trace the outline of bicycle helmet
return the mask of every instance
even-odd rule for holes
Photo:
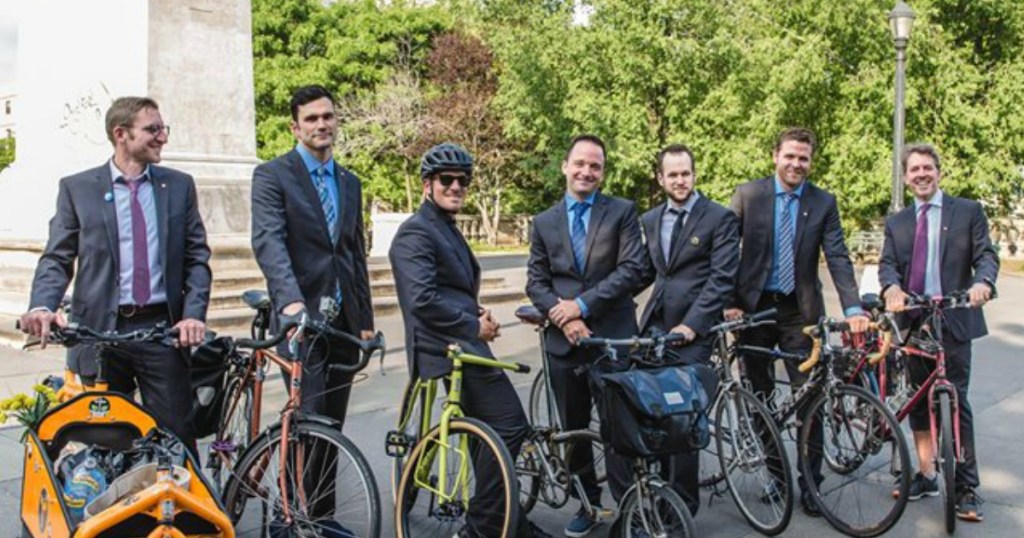
[[[472,157],[461,145],[446,142],[435,146],[430,149],[423,155],[421,163],[421,178],[425,179],[438,172],[445,171],[461,171],[472,177],[473,164]]]

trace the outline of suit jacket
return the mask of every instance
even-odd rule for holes
[[[661,242],[662,218],[667,204],[663,203],[643,215],[641,221],[646,247],[643,275],[636,290],[638,294],[653,283],[654,289],[641,317],[640,327],[645,331],[649,328],[652,314],[660,310],[665,331],[682,323],[694,330],[699,337],[707,336],[709,330],[721,317],[727,301],[734,291],[739,259],[738,219],[730,210],[701,196],[696,201],[682,228],[666,263]]]
[[[975,201],[944,194],[941,210],[940,240],[940,280],[943,293],[967,289],[976,282],[986,282],[994,289],[999,267],[999,260],[989,238],[989,226],[981,204]],[[906,290],[909,279],[916,223],[915,208],[913,204],[886,219],[884,244],[879,267],[879,281],[883,290],[895,284]],[[945,313],[945,327],[956,342],[965,342],[987,334],[987,326],[981,309],[952,309]]]
[[[794,242],[795,291],[800,311],[806,324],[816,323],[824,313],[824,304],[818,270],[820,255],[822,251],[844,310],[859,305],[859,296],[853,266],[845,243],[836,201],[834,195],[807,182],[799,202]],[[749,312],[754,310],[767,282],[773,261],[774,229],[775,178],[771,176],[737,186],[730,206],[739,218],[742,246],[737,289],[731,305]]]
[[[366,258],[360,182],[354,174],[336,164],[334,173],[339,195],[338,220],[339,235],[336,243],[332,243],[325,216],[318,196],[300,154],[294,149],[286,154],[258,166],[253,173],[252,196],[252,244],[256,258],[266,278],[270,297],[277,315],[284,306],[297,301],[304,302],[312,318],[319,319],[320,299],[325,296],[333,297],[336,283],[341,282],[342,308],[347,325],[344,330],[358,336],[359,330],[373,330],[373,317]],[[274,327],[279,322],[275,314]]]
[[[635,335],[637,330],[633,290],[643,271],[643,245],[634,202],[597,193],[592,207],[586,241],[586,263],[582,275],[575,267],[564,199],[535,217],[532,230],[526,291],[533,304],[545,315],[561,299],[580,299],[588,306],[589,316],[583,320],[595,335],[610,338],[623,338]],[[545,335],[547,352],[557,355],[567,355],[572,348],[560,329],[549,325]]]
[[[409,371],[412,376],[432,378],[447,374],[452,368],[452,363],[445,357],[445,347],[452,343],[460,345],[465,352],[488,357],[493,356],[486,342],[480,340],[479,306],[480,269],[475,257],[447,214],[441,211],[431,202],[425,201],[416,213],[404,222],[396,233],[389,251],[389,255],[404,323]]]
[[[62,179],[59,184],[56,212],[50,223],[48,242],[38,264],[32,286],[30,309],[44,307],[56,311],[70,283],[74,279],[70,314],[78,323],[99,330],[115,330],[117,321],[120,267],[116,207],[108,198],[112,192],[112,179],[108,162],[100,166]],[[150,176],[153,186],[158,222],[159,256],[163,271],[170,319],[173,324],[185,318],[205,320],[209,300],[212,276],[208,262],[210,255],[204,226],[198,210],[196,190],[192,176],[167,168],[150,165]],[[96,375],[95,347],[78,346],[69,351],[68,366],[82,375]]]

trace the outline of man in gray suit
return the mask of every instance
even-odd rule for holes
[[[256,258],[266,278],[274,314],[272,328],[280,327],[283,319],[296,318],[306,311],[314,319],[320,318],[320,299],[329,298],[340,303],[340,312],[332,322],[335,327],[364,339],[373,338],[373,317],[367,266],[359,178],[333,160],[333,145],[338,130],[332,95],[323,87],[314,85],[296,89],[291,100],[291,130],[297,141],[295,148],[286,154],[258,166],[254,171],[252,189],[252,244]],[[316,338],[309,350],[305,344],[300,349],[305,361],[302,382],[303,408],[344,423],[353,373],[340,373],[326,367],[332,363],[355,363],[359,352],[348,343],[330,338]]]
[[[687,364],[705,364],[709,362],[715,337],[708,331],[721,317],[727,298],[733,293],[739,260],[738,218],[729,209],[711,201],[695,190],[696,174],[692,151],[684,145],[671,145],[658,152],[656,177],[667,198],[666,202],[645,213],[640,219],[645,239],[644,273],[635,292],[641,292],[653,283],[654,289],[641,317],[640,325],[643,331],[675,332],[685,336],[685,345],[672,350],[675,360]],[[671,484],[686,501],[692,513],[696,513],[699,503],[698,479],[699,461],[696,452],[680,454],[664,459],[662,471],[671,474]]]
[[[980,484],[974,439],[973,413],[968,397],[972,356],[972,340],[987,335],[987,328],[981,308],[992,297],[999,268],[999,260],[989,238],[989,227],[981,203],[949,195],[940,189],[941,167],[938,152],[929,144],[910,144],[901,155],[905,182],[915,202],[886,220],[884,245],[879,267],[879,278],[887,309],[896,312],[903,311],[908,291],[919,295],[940,296],[945,293],[967,290],[973,308],[945,311],[942,339],[947,377],[956,387],[959,406],[959,426],[964,462],[956,466],[956,515],[963,520],[977,522],[983,520],[982,501],[975,491]],[[914,500],[939,494],[928,414],[923,401],[909,414],[920,470],[913,478],[908,498]],[[912,357],[909,364],[912,381],[916,384],[923,383],[934,368],[934,362]],[[918,329],[922,320],[918,317],[907,321],[912,329]]]
[[[603,141],[594,135],[581,135],[571,141],[562,168],[566,181],[566,194],[554,206],[535,217],[531,238],[526,291],[534,305],[552,321],[545,333],[550,369],[549,375],[564,428],[572,430],[587,428],[591,418],[592,397],[586,365],[593,363],[600,350],[573,347],[576,341],[591,334],[611,338],[627,338],[637,333],[633,290],[642,273],[643,248],[636,207],[631,201],[604,195],[600,192],[606,155]],[[580,476],[590,501],[599,505],[601,492],[592,469],[593,454],[586,450],[575,450],[570,465],[571,471],[588,470]],[[617,499],[623,494],[631,473],[628,464],[610,453],[606,459],[613,496]],[[582,508],[566,527],[565,534],[571,537],[585,536],[598,525]]]
[[[114,148],[114,156],[103,165],[60,180],[56,212],[50,223],[49,238],[34,275],[29,311],[20,318],[24,332],[46,339],[52,325],[67,325],[58,306],[74,276],[71,313],[76,322],[96,330],[125,332],[149,328],[162,321],[180,329],[179,350],[155,344],[131,344],[103,350],[107,366],[105,373],[112,390],[128,394],[139,388],[144,404],[160,425],[169,428],[190,446],[193,440],[188,421],[192,403],[187,348],[203,341],[211,281],[206,233],[199,214],[193,177],[158,165],[169,131],[154,100],[143,97],[117,98],[106,114],[106,133]],[[69,351],[69,367],[90,382],[97,374],[94,347],[80,346]]]

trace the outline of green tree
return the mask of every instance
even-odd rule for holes
[[[0,171],[8,167],[15,159],[15,150],[16,142],[14,137],[8,137],[0,139]]]

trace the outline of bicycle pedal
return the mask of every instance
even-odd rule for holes
[[[595,510],[594,516],[597,521],[613,521],[616,517],[616,510],[609,508],[599,508]]]
[[[386,433],[385,446],[386,454],[390,457],[395,458],[407,456],[410,448],[415,444],[415,439],[401,431],[393,430]]]

